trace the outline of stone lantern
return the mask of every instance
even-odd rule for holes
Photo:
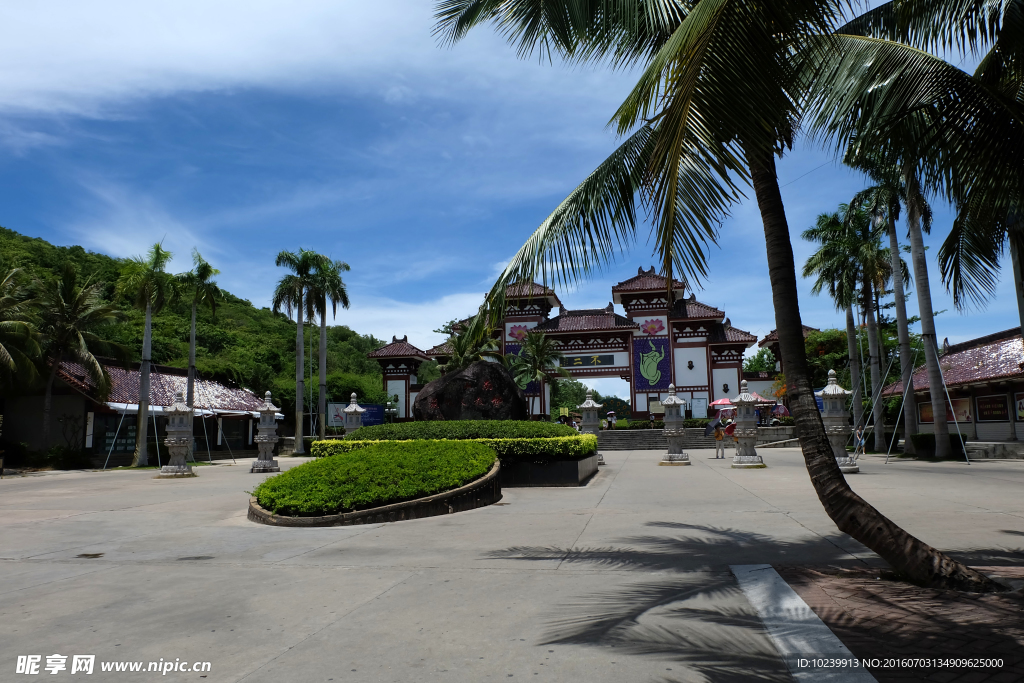
[[[741,394],[730,401],[736,408],[736,417],[734,435],[738,443],[731,468],[762,468],[766,467],[761,457],[757,453],[755,448],[758,430],[755,407],[759,401],[748,392],[746,380],[742,380],[740,384]]]
[[[156,477],[160,478],[173,478],[192,477],[196,476],[186,459],[191,447],[193,439],[193,409],[186,404],[182,392],[178,390],[175,394],[173,404],[165,409],[164,413],[167,418],[167,422],[165,442],[170,458],[168,464],[162,467]]]
[[[357,394],[352,392],[350,398],[350,404],[343,410],[344,418],[344,426],[347,436],[362,426],[362,415],[366,410],[358,405],[357,400]]]
[[[670,384],[668,390],[668,397],[661,402],[665,409],[664,418],[664,434],[668,443],[667,453],[658,465],[677,466],[683,466],[691,464],[688,454],[683,451],[683,443],[685,436],[685,430],[684,423],[686,402],[676,396],[674,384]]]
[[[815,396],[822,399],[823,409],[821,416],[830,442],[840,469],[844,474],[859,472],[859,467],[854,457],[846,451],[846,443],[852,430],[849,420],[850,415],[846,407],[846,399],[852,392],[843,388],[837,384],[835,370],[829,370],[827,386],[820,391],[815,392]]]
[[[589,388],[586,393],[586,399],[583,404],[576,407],[581,411],[582,419],[581,432],[588,434],[598,435],[600,430],[600,422],[599,411],[603,406],[603,404],[598,404],[592,400],[593,391]],[[605,464],[603,454],[598,453],[598,464],[601,465]]]
[[[263,404],[258,410],[260,417],[257,427],[257,435],[254,440],[258,449],[258,459],[252,464],[251,473],[279,472],[280,468],[277,461],[273,457],[273,450],[278,441],[276,415],[279,409],[271,403],[271,392],[267,390]]]

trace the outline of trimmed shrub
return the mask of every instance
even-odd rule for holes
[[[578,434],[572,427],[549,422],[501,420],[477,420],[439,421],[420,421],[363,427],[346,436],[346,439],[372,441],[398,441],[420,439],[439,439],[458,440],[481,439],[541,438],[572,436]]]
[[[935,453],[936,439],[934,434],[928,433],[920,433],[911,435],[911,440],[913,443],[918,458],[935,458]],[[965,451],[964,443],[959,434],[954,433],[949,435],[951,451],[951,457],[962,457]]]
[[[542,462],[557,460],[579,460],[597,453],[597,437],[593,435],[580,435],[546,438],[484,439],[475,439],[456,441],[431,441],[438,444],[454,444],[465,442],[477,443],[492,449],[504,462],[519,461]],[[314,441],[311,452],[315,457],[322,458],[361,450],[382,443],[378,441],[345,440]]]
[[[262,482],[253,493],[261,507],[277,514],[296,516],[319,516],[372,508],[419,498],[458,488],[486,474],[493,465],[496,456],[494,451],[481,443],[444,441],[416,441],[412,442],[368,442],[356,453],[341,453],[337,457],[321,458],[293,468]],[[339,441],[320,441],[313,446],[343,444]]]
[[[783,416],[779,418],[781,426],[795,426],[795,419],[791,416]]]
[[[710,424],[712,420],[707,418],[689,418],[684,420],[684,427],[689,428],[702,428],[706,427]]]

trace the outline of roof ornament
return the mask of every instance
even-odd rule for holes
[[[613,313],[614,311],[614,306],[612,302],[609,302],[606,308],[605,307],[605,311],[609,313]]]

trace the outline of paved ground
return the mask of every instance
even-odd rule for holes
[[[256,525],[246,520],[247,491],[265,476],[248,474],[248,465],[204,467],[196,480],[154,480],[151,472],[70,473],[3,479],[0,488],[0,681],[28,679],[12,674],[20,654],[94,654],[101,661],[210,660],[211,673],[167,673],[167,680],[246,681],[586,681],[590,682],[791,680],[755,612],[739,589],[728,565],[769,563],[775,566],[878,568],[879,559],[831,525],[813,494],[798,450],[764,450],[768,470],[736,471],[707,451],[692,451],[693,467],[658,467],[655,452],[614,452],[589,486],[578,489],[507,489],[501,504],[455,515],[384,525],[323,529],[286,529]],[[920,538],[976,565],[1024,565],[1024,462],[948,463],[898,462],[884,466],[879,458],[867,458],[850,482],[863,496]],[[60,680],[145,680],[155,674],[101,674],[60,674]]]

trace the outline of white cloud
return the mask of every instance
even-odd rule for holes
[[[444,341],[446,336],[432,332],[450,319],[460,319],[475,312],[483,300],[485,292],[449,294],[432,301],[412,303],[376,296],[364,292],[352,297],[353,307],[339,312],[334,324],[346,325],[362,334],[370,334],[390,342],[393,336],[400,338],[407,334],[410,343],[424,350],[428,349]]]

